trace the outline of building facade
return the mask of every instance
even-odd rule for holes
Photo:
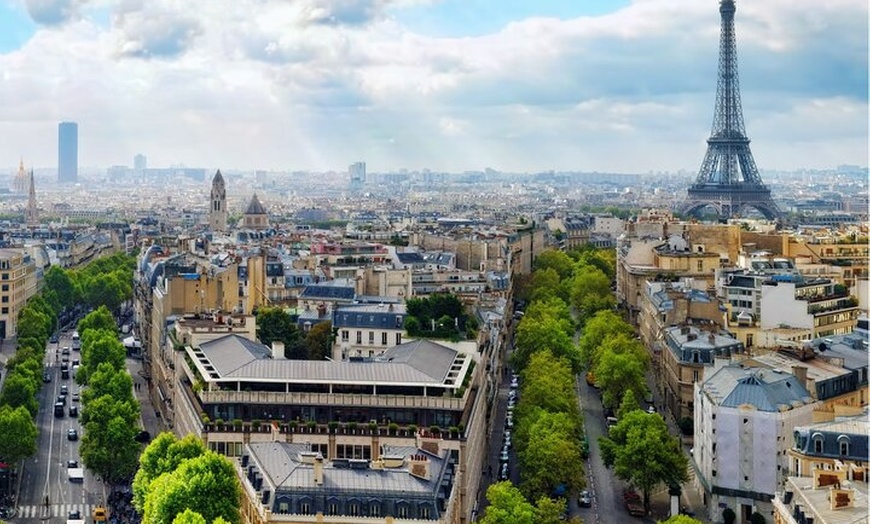
[[[38,287],[36,263],[30,253],[25,249],[5,248],[0,250],[0,338],[7,338],[16,336],[19,313],[25,306],[28,300],[37,293]]]

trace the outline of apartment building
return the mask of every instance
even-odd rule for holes
[[[808,339],[849,333],[854,329],[859,313],[857,298],[851,297],[845,287],[838,285],[830,279],[815,279],[807,280],[802,277],[793,275],[775,275],[761,285],[760,326],[762,330],[783,327],[806,330]]]
[[[27,249],[11,248],[2,248],[0,252],[0,338],[7,338],[16,336],[19,316],[20,311],[24,308],[28,300],[36,294],[38,289],[37,266],[35,260]]]
[[[404,322],[408,311],[403,303],[388,303],[338,304],[332,312],[332,324],[336,337],[333,344],[333,360],[343,360],[354,357],[373,357],[381,354],[388,348],[402,344],[405,333]]]

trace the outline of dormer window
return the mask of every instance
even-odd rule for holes
[[[849,456],[849,450],[850,440],[849,436],[845,435],[841,435],[837,438],[839,446],[839,456]]]
[[[813,435],[813,449],[814,453],[819,454],[823,453],[823,448],[824,438],[821,434],[817,433]]]

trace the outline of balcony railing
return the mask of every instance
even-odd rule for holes
[[[463,411],[467,403],[468,389],[461,398],[445,396],[433,396],[429,397],[404,395],[368,395],[333,393],[279,392],[235,391],[200,391],[199,395],[201,402],[205,404],[268,404],[291,405],[319,405],[323,406],[397,408],[406,409],[431,409],[457,411]]]

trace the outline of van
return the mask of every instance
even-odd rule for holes
[[[58,418],[63,418],[65,414],[65,407],[64,403],[60,402],[56,402],[54,405],[54,416]]]
[[[606,421],[607,427],[608,429],[618,424],[618,419],[615,417],[607,417]]]

